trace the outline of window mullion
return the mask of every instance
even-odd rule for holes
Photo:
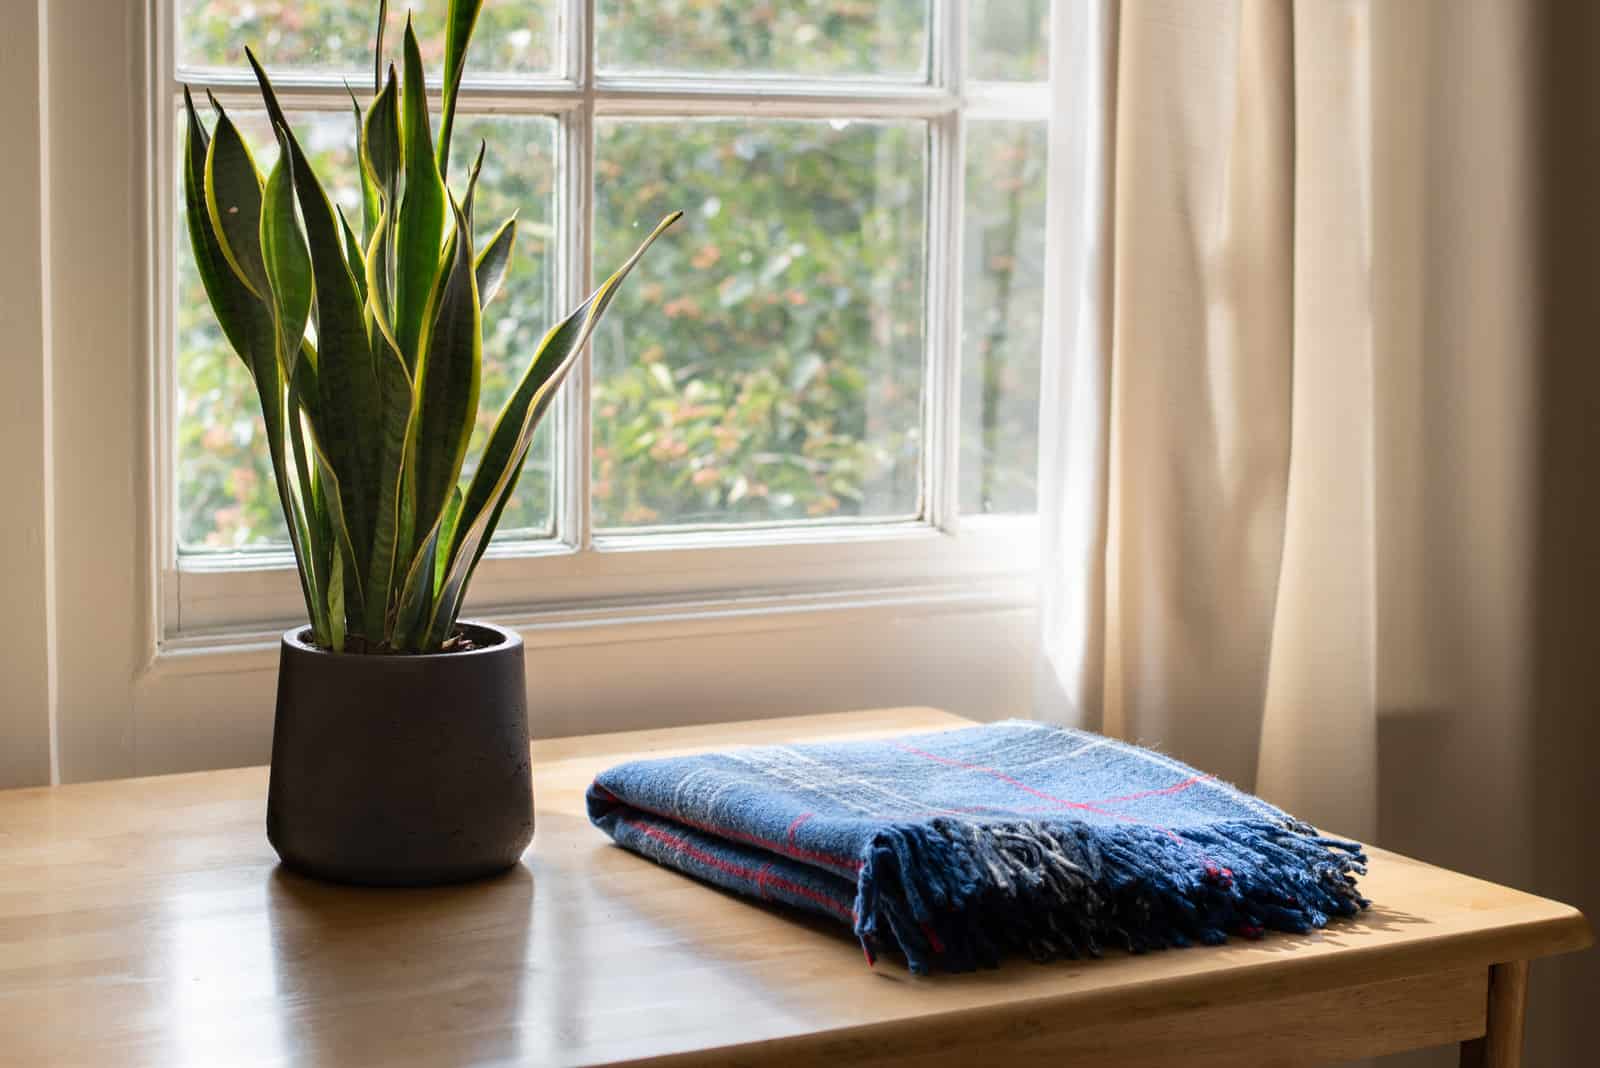
[[[960,106],[931,122],[928,300],[928,348],[925,389],[924,507],[928,522],[943,531],[954,532],[959,521],[961,265],[962,210],[964,194],[964,118]],[[963,42],[967,6],[965,0],[945,0],[935,5],[933,72],[935,83],[959,102],[964,90]]]
[[[565,0],[564,14],[567,21],[566,58],[569,73],[579,85],[579,106],[564,116],[561,200],[557,210],[563,226],[561,286],[558,298],[557,316],[578,305],[592,289],[592,237],[594,182],[594,0]],[[582,551],[591,548],[593,538],[591,514],[592,431],[591,427],[592,345],[586,345],[564,394],[558,453],[562,460],[558,507],[558,537]]]

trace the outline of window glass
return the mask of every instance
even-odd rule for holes
[[[968,29],[969,78],[980,81],[1027,81],[1042,82],[1048,80],[1048,51],[1050,0],[969,0]]]
[[[929,35],[929,6],[927,0],[669,0],[596,0],[596,49],[602,71],[657,71],[810,76],[852,75],[919,80],[926,78]]]
[[[370,88],[377,2],[342,0],[178,0],[178,60],[181,66],[235,69],[245,65],[244,48],[248,46],[269,70],[359,76],[361,86]],[[472,40],[469,74],[551,73],[554,65],[558,0],[492,0],[484,5]],[[386,57],[399,69],[403,31],[409,8],[425,67],[436,75],[443,66],[447,0],[411,0],[390,3],[385,36]]]
[[[966,136],[967,164],[963,246],[963,278],[960,501],[963,513],[1028,512],[1036,509],[1036,471],[1045,231],[1046,125],[1042,122],[969,119]]]
[[[652,249],[650,277],[623,290],[596,340],[593,403],[593,516],[600,527],[866,517],[907,517],[917,514],[924,340],[927,131],[920,121],[607,121],[596,132],[596,271],[620,261],[659,215],[681,206],[688,214],[670,238]]]

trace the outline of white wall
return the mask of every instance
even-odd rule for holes
[[[3,585],[10,624],[0,646],[0,787],[48,780],[51,771],[50,700],[49,517],[46,466],[48,361],[44,295],[41,214],[43,184],[40,110],[42,22],[38,6],[26,4],[7,14],[4,32],[0,34],[0,130],[5,131],[6,166],[0,168],[0,202],[8,207],[0,216],[0,280],[0,458],[0,551],[4,558]]]
[[[1379,842],[1388,848],[1569,902],[1600,920],[1600,773],[1600,412],[1600,7],[1589,4],[1505,4],[1490,0],[1381,5],[1378,46],[1390,52],[1373,67],[1409,84],[1375,85],[1378,231],[1393,262],[1374,274],[1397,280],[1398,290],[1373,294],[1379,313],[1379,400],[1383,408],[1378,513],[1381,613],[1379,621]],[[1533,970],[1527,1064],[1574,1067],[1594,1061],[1591,1018],[1600,1001],[1600,954],[1590,953],[1538,963]],[[1392,1059],[1396,1068],[1455,1065],[1453,1051]]]

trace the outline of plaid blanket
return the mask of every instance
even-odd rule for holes
[[[1041,960],[1099,954],[1105,945],[1134,951],[1259,936],[1267,929],[1303,932],[1367,906],[1354,884],[1366,861],[1358,844],[1326,837],[1281,810],[1160,753],[1086,732],[1029,722],[1009,722],[882,740],[762,747],[628,763],[600,773],[586,795],[590,819],[623,847],[728,890],[822,914],[852,925],[870,964],[883,947],[899,950],[913,972],[968,970],[1020,952]]]

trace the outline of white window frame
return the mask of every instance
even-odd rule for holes
[[[0,474],[20,579],[9,589],[21,632],[8,649],[0,728],[11,747],[0,758],[6,786],[265,763],[270,753],[279,633],[302,613],[287,562],[242,570],[177,564],[173,538],[171,303],[173,88],[171,0],[42,0],[24,5],[1,76],[20,139],[0,178],[7,203],[38,206],[39,227],[15,226],[14,317],[0,376],[23,415],[5,428],[18,445]],[[1032,699],[1037,634],[1033,585],[1037,552],[1033,517],[960,517],[954,495],[959,279],[940,274],[930,306],[931,358],[942,362],[928,405],[947,420],[929,444],[945,465],[929,484],[927,518],[918,524],[840,523],[711,532],[688,529],[625,545],[590,538],[543,552],[495,551],[478,574],[467,610],[515,626],[526,643],[529,721],[535,737],[891,705],[936,705],[977,718],[1026,712]],[[962,83],[952,48],[965,13],[953,0],[935,0],[941,46],[936,87],[874,86],[870,95],[807,82],[750,80],[704,92],[671,79],[598,81],[567,59],[580,78],[542,94],[470,90],[474,104],[560,113],[577,129],[608,109],[659,110],[670,96],[681,106],[746,115],[887,112],[931,115],[947,148],[940,160],[943,203],[960,196],[959,145],[965,118],[1047,116],[1042,94]],[[952,226],[929,260],[936,272],[957,269],[960,235]],[[566,17],[587,28],[591,6],[569,2]],[[587,417],[574,394],[565,401],[567,419]],[[232,100],[254,101],[247,85],[231,85]],[[24,135],[36,114],[37,144]]]
[[[922,121],[928,128],[924,385],[919,517],[902,521],[844,520],[596,532],[590,514],[590,356],[586,351],[557,407],[555,537],[493,545],[473,581],[467,613],[520,622],[719,613],[760,593],[775,612],[788,602],[814,611],[831,600],[857,605],[864,598],[970,596],[975,583],[1013,585],[1030,574],[1037,560],[1037,523],[1033,516],[961,516],[958,495],[964,124],[969,117],[1046,118],[1049,92],[1045,85],[971,85],[963,78],[966,0],[931,0],[929,78],[925,85],[861,77],[820,80],[785,77],[702,78],[679,75],[599,75],[594,66],[594,0],[559,0],[566,33],[557,75],[468,80],[461,91],[460,114],[509,113],[550,116],[557,122],[556,307],[574,307],[592,287],[593,130],[597,117],[845,118]],[[176,0],[153,0],[157,17],[150,121],[157,149],[150,207],[157,394],[156,538],[160,592],[154,626],[162,652],[256,642],[300,619],[300,595],[289,553],[178,554],[175,537],[173,262],[173,124],[182,84],[213,91],[225,106],[260,106],[249,72],[179,70],[173,57]],[[275,74],[279,95],[289,108],[348,109],[341,77]]]

